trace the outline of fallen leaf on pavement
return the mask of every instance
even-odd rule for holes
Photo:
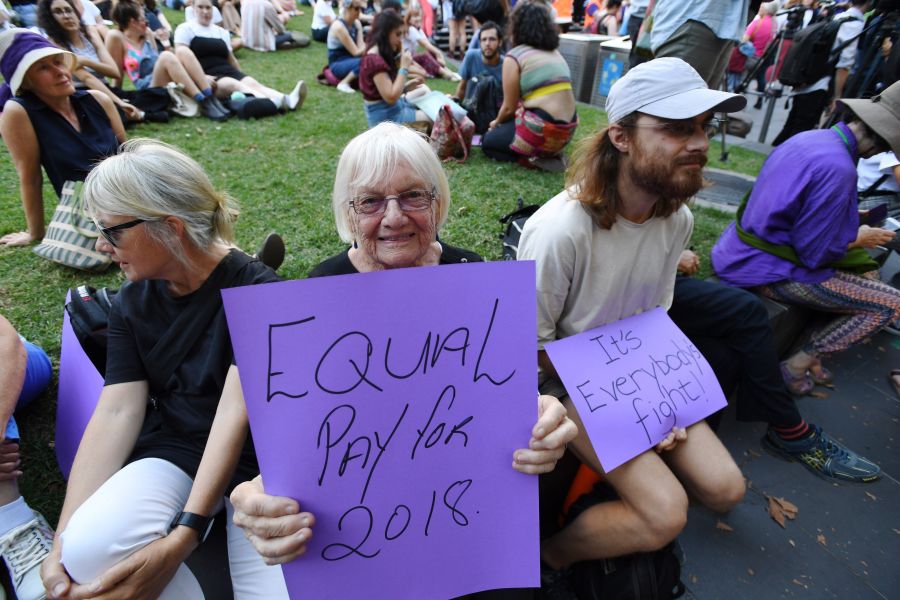
[[[873,500],[877,500],[877,497],[873,494],[870,492],[866,491],[865,494]]]
[[[716,528],[723,531],[732,532],[733,528],[726,523],[720,520],[718,520],[716,524]]]
[[[750,568],[748,568],[747,571],[750,576],[751,576],[755,575],[754,570]]]
[[[795,543],[792,539],[789,539],[788,541],[791,546],[794,547],[795,547],[796,544]]]
[[[808,393],[808,395],[819,399],[824,399],[828,398],[828,394],[826,392],[818,391],[813,391]]]
[[[817,542],[824,546],[827,546],[827,542],[826,538],[823,534],[819,534],[818,536],[817,534]]]
[[[776,521],[782,528],[785,528],[785,519],[794,519],[798,513],[798,508],[791,502],[779,497],[766,496],[769,502],[768,511],[772,519]]]
[[[782,498],[779,497],[774,499],[779,505],[787,517],[791,519],[795,518],[798,512],[798,508],[792,503]]]
[[[783,528],[785,528],[785,520],[784,513],[780,506],[774,498],[769,497],[769,503],[768,510],[770,517],[774,520]]]

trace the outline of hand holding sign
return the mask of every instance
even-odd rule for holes
[[[677,428],[685,428],[726,406],[726,400],[711,368],[703,356],[669,318],[663,309],[659,308],[548,344],[545,348],[582,419],[592,444],[604,469],[609,471],[665,440]],[[678,431],[662,450],[678,441]]]

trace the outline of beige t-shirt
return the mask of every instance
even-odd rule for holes
[[[620,217],[609,231],[599,228],[580,202],[569,197],[568,191],[563,191],[545,204],[526,222],[518,248],[518,260],[536,260],[538,319],[538,350],[550,342],[660,306],[668,309],[671,305],[678,261],[682,250],[686,248],[692,234],[693,217],[686,205],[666,219],[654,217],[639,225]]]

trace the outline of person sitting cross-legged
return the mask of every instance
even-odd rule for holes
[[[816,384],[830,383],[834,377],[822,362],[830,354],[843,351],[868,340],[900,319],[900,290],[879,280],[878,265],[866,252],[893,240],[894,232],[860,223],[859,210],[857,161],[890,149],[900,153],[900,81],[872,99],[841,100],[847,111],[845,119],[830,128],[803,132],[791,137],[767,156],[753,189],[738,212],[735,221],[726,228],[712,250],[712,265],[720,280],[730,285],[748,288],[780,302],[795,304],[829,315],[827,322],[814,326],[807,341],[781,365],[786,385],[797,395],[809,394]]]

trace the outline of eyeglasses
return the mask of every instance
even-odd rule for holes
[[[61,16],[72,15],[76,13],[72,8],[68,7],[59,7],[61,8],[52,9],[52,14]]]
[[[390,200],[396,200],[401,210],[405,212],[414,212],[426,210],[430,208],[435,199],[434,190],[430,191],[421,189],[414,189],[394,195],[384,197],[371,194],[360,194],[350,201],[350,205],[357,214],[366,215],[372,215],[381,214],[385,211]]]
[[[102,227],[95,219],[94,221],[100,233],[107,242],[114,247],[118,247],[117,240],[122,231],[132,228],[147,221],[146,219],[137,219],[109,227]]]
[[[675,120],[673,121],[665,121],[653,124],[646,124],[622,125],[623,127],[632,128],[647,128],[661,130],[667,135],[675,139],[686,140],[691,138],[697,130],[698,125],[694,122],[690,120]],[[704,134],[709,138],[717,134],[725,123],[724,119],[713,118],[699,125]]]

